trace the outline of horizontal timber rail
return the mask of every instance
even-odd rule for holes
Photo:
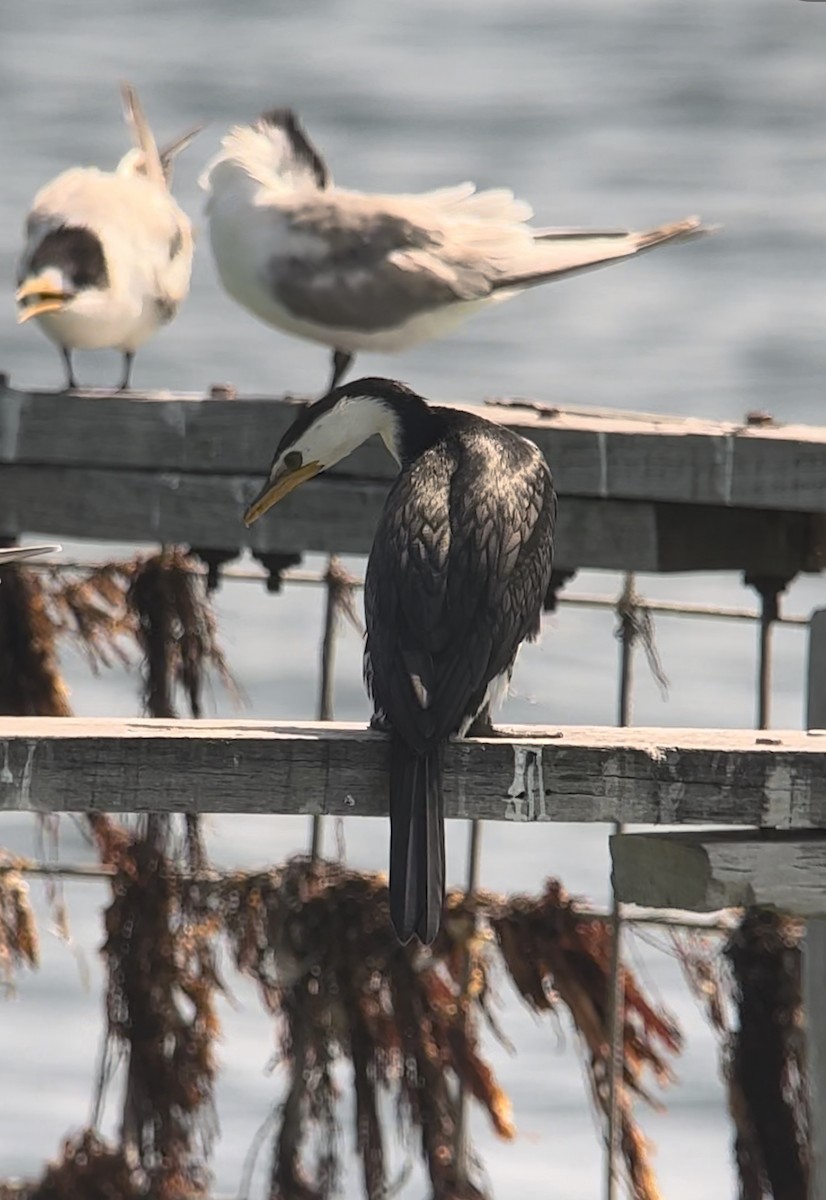
[[[355,725],[332,722],[283,724],[261,721],[181,721],[62,718],[1,718],[0,723],[0,811],[213,812],[377,816],[386,813],[389,744],[386,736]],[[826,731],[775,732],[589,727],[504,727],[500,738],[452,741],[446,753],[445,794],[447,816],[488,820],[750,825],[786,829],[826,827]]]
[[[33,532],[101,540],[186,542],[199,547],[225,550],[249,545],[259,551],[367,552],[394,465],[378,442],[372,442],[283,502],[272,516],[245,532],[240,515],[259,486],[278,438],[295,412],[295,403],[285,399],[208,397],[162,393],[142,395],[24,393],[0,385],[0,534],[12,536]],[[504,403],[471,408],[532,438],[550,461],[561,497],[556,563],[563,569],[592,568],[647,571],[736,570],[787,578],[802,570],[821,570],[826,560],[826,428],[725,423],[616,412],[550,409]]]

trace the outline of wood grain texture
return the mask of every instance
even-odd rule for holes
[[[625,833],[610,837],[614,884],[620,901],[658,908],[678,908],[694,912],[709,912],[729,907],[762,906],[804,917],[826,916],[826,831],[804,838],[799,832],[783,834],[756,831],[752,833]]]
[[[260,478],[170,471],[0,464],[0,534],[15,536],[30,534],[117,541],[185,543],[203,548],[290,552],[369,553],[388,483],[324,475],[299,488],[248,531],[243,525],[241,513],[260,487]],[[555,543],[555,561],[558,568],[648,571],[735,570],[786,578],[813,567],[811,521],[809,515],[598,499],[571,496],[561,499]]]
[[[823,1001],[826,990],[826,914],[807,920],[803,948],[803,989],[806,1018],[806,1047],[810,1108],[811,1169],[809,1191],[812,1200],[826,1200],[826,1006]],[[806,723],[808,729],[826,731],[826,608],[813,611],[810,622],[808,651]],[[826,873],[821,868],[821,878],[826,879]]]
[[[250,721],[182,721],[1,718],[0,723],[0,809],[50,811],[140,811],[318,813],[373,816],[386,812],[388,739],[355,725]],[[761,735],[752,731],[586,728],[547,728],[507,727],[504,737],[451,742],[446,755],[446,806],[449,817],[520,821],[626,822],[664,824],[743,824],[782,828],[826,827],[826,737],[801,733]]]
[[[807,426],[756,426],[620,412],[536,410],[502,405],[456,405],[471,408],[532,438],[548,457],[561,495],[826,513],[826,428]],[[295,401],[274,398],[214,399],[193,394],[156,393],[141,395],[24,393],[7,387],[0,389],[0,463],[262,476],[276,443],[295,412]],[[340,464],[335,473],[362,480],[390,479],[395,467],[378,442],[372,442]]]

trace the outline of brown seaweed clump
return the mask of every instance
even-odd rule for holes
[[[559,999],[565,1004],[587,1049],[589,1072],[596,1103],[607,1113],[609,1104],[610,1040],[610,1011],[611,929],[607,923],[581,914],[558,881],[549,880],[541,897],[514,896],[503,902],[488,915],[509,974],[523,1000],[537,1013],[553,1011]],[[660,1194],[650,1161],[646,1140],[633,1118],[632,1099],[634,1095],[654,1104],[642,1081],[648,1070],[660,1086],[672,1081],[673,1076],[668,1057],[680,1052],[683,1039],[672,1017],[648,1003],[631,971],[623,967],[624,1010],[623,1050],[624,1070],[618,1098],[621,1124],[621,1144],[634,1200],[655,1200]]]
[[[108,976],[106,1004],[109,1050],[126,1051],[128,1063],[122,1127],[122,1147],[136,1156],[146,1174],[153,1200],[174,1200],[206,1193],[210,1177],[206,1165],[217,1125],[213,1102],[216,1068],[213,1048],[220,1029],[214,1003],[219,986],[213,951],[218,925],[203,906],[197,886],[183,886],[182,871],[203,871],[207,865],[197,816],[187,815],[183,841],[177,845],[170,816],[151,815],[136,832],[94,813],[89,819],[103,863],[115,868],[112,902],[105,914],[106,939],[103,950]],[[200,716],[207,666],[215,667],[227,683],[231,677],[217,642],[216,623],[199,574],[183,551],[170,547],[149,559],[133,561],[123,608],[144,658],[143,706],[153,718],[175,718],[175,688],[182,685],[192,716]],[[99,1084],[99,1098],[107,1081],[105,1068]]]
[[[7,988],[11,988],[15,971],[22,966],[37,967],[39,960],[39,940],[34,916],[30,904],[28,887],[19,871],[0,853],[0,864],[3,868],[0,872],[0,980]]]
[[[144,833],[127,830],[101,815],[92,815],[90,821],[103,862],[117,869],[112,881],[113,900],[105,913],[106,939],[102,950],[107,966],[108,981],[106,999],[107,1034],[115,1052],[126,1053],[128,1061],[122,1128],[122,1148],[136,1157],[146,1175],[152,1200],[171,1200],[205,1194],[209,1183],[206,1163],[216,1130],[213,1102],[216,1068],[214,1046],[219,1030],[214,998],[219,987],[212,950],[216,927],[192,900],[196,890],[182,886],[180,873],[171,858],[165,825],[150,816]],[[103,1071],[100,1088],[107,1082]]]
[[[37,573],[22,565],[10,565],[4,569],[0,597],[0,715],[17,716],[67,716],[71,714],[66,686],[60,674],[57,653],[57,630],[50,610],[48,593]]]
[[[742,1200],[759,1200],[768,1195],[784,1200],[804,1200],[808,1195],[810,1163],[801,969],[802,922],[768,910],[756,908],[747,910],[740,926],[729,938],[725,950],[734,978],[734,1000],[738,1014],[738,1029],[730,1039],[727,1067],[730,1109],[735,1123],[735,1151],[740,1175]]]
[[[71,716],[67,688],[59,672],[57,645],[63,637],[77,644],[94,671],[132,660],[131,648],[136,645],[146,659],[144,707],[155,716],[174,716],[174,690],[178,683],[184,688],[193,716],[199,716],[206,668],[212,668],[225,685],[234,690],[228,666],[218,645],[216,624],[203,579],[192,558],[177,548],[168,548],[157,554],[99,566],[44,569],[12,564],[4,569],[0,600],[0,715],[33,716]]]
[[[182,550],[173,547],[136,564],[127,599],[129,609],[135,619],[135,635],[144,659],[144,681],[143,702],[146,710],[152,717],[167,718],[176,717],[175,691],[177,684],[183,688],[192,717],[202,716],[202,699],[206,666],[214,669],[223,683],[233,692],[234,686],[228,666],[218,643],[216,620],[207,595],[204,578],[194,569],[193,559]]]
[[[256,980],[268,1010],[282,1017],[281,1052],[289,1073],[288,1091],[277,1128],[271,1174],[271,1200],[326,1200],[337,1188],[340,1166],[337,1138],[337,1090],[332,1068],[342,1056],[351,1063],[355,1101],[355,1138],[368,1200],[389,1195],[384,1133],[379,1107],[380,1093],[395,1097],[398,1117],[407,1138],[415,1131],[428,1169],[435,1200],[463,1200],[481,1196],[456,1156],[457,1086],[459,1079],[488,1114],[496,1131],[505,1139],[514,1136],[508,1099],[480,1054],[475,1024],[467,1019],[467,998],[453,964],[459,962],[449,941],[432,955],[410,945],[400,946],[390,925],[385,877],[354,872],[336,863],[296,858],[278,871],[226,880],[221,889],[225,924],[238,967]],[[312,1133],[319,1150],[309,1165],[305,1148]]]
[[[88,1129],[64,1142],[60,1159],[48,1165],[40,1181],[21,1187],[0,1184],[0,1200],[143,1200],[147,1193],[137,1173],[129,1168],[123,1151],[109,1146],[93,1131]]]

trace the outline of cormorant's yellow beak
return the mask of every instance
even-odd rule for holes
[[[71,297],[56,286],[53,274],[45,274],[27,279],[16,292],[16,301],[20,308],[18,315],[18,323],[23,323],[32,318],[48,313],[60,311]]]
[[[310,462],[292,470],[286,469],[274,480],[268,480],[263,489],[246,510],[243,517],[246,527],[250,526],[293,490],[322,471],[322,464],[318,462]]]

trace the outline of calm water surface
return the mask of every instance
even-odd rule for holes
[[[62,378],[58,355],[33,327],[16,327],[11,282],[22,219],[36,188],[71,163],[113,164],[125,147],[116,83],[134,80],[161,140],[202,119],[212,122],[179,164],[175,190],[192,215],[200,214],[197,174],[225,128],[277,103],[298,107],[341,184],[411,192],[468,178],[486,186],[507,184],[534,204],[540,224],[647,225],[695,212],[725,227],[715,238],[534,292],[474,321],[451,338],[396,357],[363,356],[362,371],[400,376],[431,397],[476,400],[508,393],[549,401],[734,418],[763,407],[782,420],[820,421],[826,361],[824,275],[826,238],[826,5],[760,0],[634,0],[575,0],[390,4],[316,0],[300,6],[107,0],[10,2],[0,8],[0,270],[8,299],[0,308],[0,365],[19,386],[55,387]],[[0,1172],[33,1172],[87,1116],[100,1024],[100,887],[69,888],[74,948],[44,935],[43,964],[0,1012]],[[503,983],[504,1020],[517,1053],[491,1048],[496,1067],[513,1096],[521,1138],[504,1147],[477,1121],[477,1140],[497,1195],[577,1200],[598,1194],[601,1156],[570,1028],[527,1017]],[[189,301],[177,321],[139,354],[135,385],[196,390],[227,379],[249,394],[318,389],[327,375],[326,351],[270,332],[223,298],[202,242]],[[683,1022],[688,1041],[667,1115],[646,1117],[664,1193],[672,1199],[733,1194],[726,1120],[713,1043],[670,958],[638,945],[633,953],[647,983]],[[250,585],[226,585],[217,599],[225,644],[254,716],[312,717],[321,597],[295,588],[277,599]],[[750,626],[660,620],[657,637],[672,689],[666,702],[641,666],[634,714],[639,723],[747,725],[753,721],[754,630]],[[505,714],[514,721],[607,722],[614,720],[616,653],[611,616],[568,609],[547,622],[542,642],[523,653]],[[217,1189],[233,1191],[250,1141],[279,1088],[278,1076],[267,1073],[273,1034],[250,988],[236,984],[236,1007],[224,1006]],[[607,899],[606,830],[554,826],[540,831],[505,827],[489,833],[483,876],[492,888],[536,888],[549,873],[600,902]],[[219,863],[259,865],[307,845],[304,820],[211,819],[212,852]],[[93,681],[70,650],[65,663],[77,713],[134,713],[136,677],[119,671]],[[784,628],[777,633],[775,724],[800,725],[804,637]],[[646,594],[731,603],[752,602],[734,578],[641,579]],[[341,718],[364,718],[358,639],[349,632],[342,639],[336,701]],[[347,856],[359,866],[384,866],[387,829],[367,820],[346,825]],[[31,853],[34,833],[27,817],[9,816],[0,823],[0,844]],[[105,385],[118,376],[116,355],[77,357],[82,380]],[[810,579],[791,588],[788,606],[803,613],[822,601],[821,581]],[[466,833],[456,828],[450,837],[450,874],[461,879]],[[587,575],[570,588],[615,594],[617,577]],[[88,855],[69,822],[61,835],[63,858]],[[214,712],[231,713],[230,700],[216,693]],[[34,888],[45,931],[48,914]]]

